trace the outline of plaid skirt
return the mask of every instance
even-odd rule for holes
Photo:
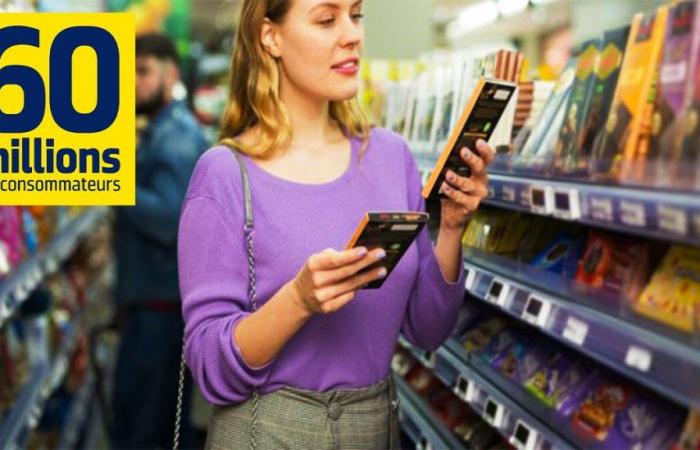
[[[399,450],[398,398],[393,379],[391,375],[379,383],[360,389],[317,392],[287,387],[271,393],[259,396],[256,438],[257,449],[264,450],[270,449],[337,450],[353,449],[362,450]],[[206,450],[236,450],[249,449],[251,445],[252,399],[239,404],[215,407],[209,423]]]

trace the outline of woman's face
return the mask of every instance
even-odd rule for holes
[[[362,0],[293,0],[289,10],[280,24],[276,24],[269,28],[267,34],[263,29],[263,42],[271,53],[280,60],[280,66],[283,90],[290,87],[311,96],[330,101],[345,100],[355,96],[359,86],[357,74],[364,36],[361,15]]]

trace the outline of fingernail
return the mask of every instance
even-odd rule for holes
[[[363,247],[358,247],[356,250],[356,255],[359,256],[363,256],[367,254],[367,248]]]
[[[484,140],[480,139],[476,142],[478,148],[483,148],[486,143]]]
[[[379,260],[384,259],[386,256],[386,252],[383,250],[381,250],[375,254],[376,259]]]
[[[455,175],[452,171],[448,171],[447,174],[447,179],[450,181],[454,181],[455,177]]]
[[[446,183],[443,183],[442,188],[441,186],[441,191],[444,192],[448,192],[450,190],[450,186]]]
[[[465,148],[465,149],[462,150],[462,156],[466,158],[467,157],[469,156],[470,152],[469,150]]]
[[[386,268],[381,268],[378,272],[378,276],[381,278],[383,278],[387,275],[387,271]]]

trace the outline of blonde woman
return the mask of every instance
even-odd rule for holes
[[[365,284],[386,275],[383,270],[361,270],[385,256],[383,250],[342,249],[366,211],[424,210],[419,172],[403,138],[386,130],[369,127],[356,102],[358,61],[363,47],[361,0],[244,0],[232,58],[230,101],[222,123],[221,144],[202,155],[193,175],[182,211],[179,232],[179,267],[186,340],[185,353],[187,364],[206,399],[216,406],[209,428],[207,448],[258,448],[357,449],[397,448],[396,395],[390,375],[390,363],[399,332],[417,346],[434,351],[445,339],[456,321],[464,293],[460,238],[468,220],[487,193],[485,167],[492,159],[492,150],[481,141],[476,153],[465,148],[462,156],[474,173],[470,179],[451,176],[442,189],[448,198],[442,201],[439,233],[435,246],[424,229],[380,290],[360,290]],[[249,174],[254,219],[255,287],[258,308],[251,308],[242,180],[238,162],[230,147],[237,149]]]

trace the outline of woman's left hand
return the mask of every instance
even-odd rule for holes
[[[470,217],[476,210],[481,202],[488,195],[488,179],[486,168],[494,158],[495,152],[486,142],[480,139],[476,143],[478,154],[465,147],[461,152],[462,159],[471,169],[471,177],[462,177],[451,171],[447,172],[445,181],[441,187],[441,192],[448,197],[442,200],[440,229],[462,233]]]

